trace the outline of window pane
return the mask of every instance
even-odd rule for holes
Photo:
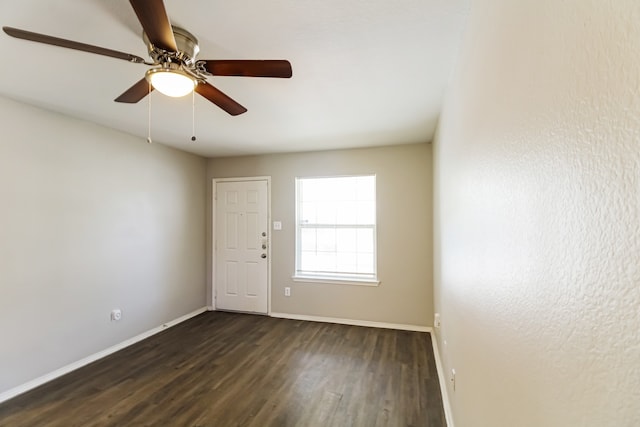
[[[357,272],[357,253],[345,253],[339,252],[337,255],[337,271],[347,273],[353,273]]]
[[[302,224],[313,224],[317,223],[317,207],[315,202],[302,202],[301,205],[301,216],[300,220]]]
[[[375,200],[375,176],[367,176],[365,177],[357,177],[357,196],[356,200],[363,201],[371,201]]]
[[[337,215],[337,203],[332,201],[325,201],[317,204],[317,224],[325,224],[327,225],[336,223]]]
[[[374,273],[373,265],[374,267],[373,258],[373,254],[357,254],[357,273]]]
[[[336,229],[317,229],[317,250],[320,252],[336,252]]]
[[[358,274],[375,275],[375,251],[376,201],[375,176],[355,176],[353,177],[301,178],[297,180],[297,230],[298,246],[296,255],[298,271],[314,273],[335,273],[349,275]]]
[[[366,225],[371,225],[375,223],[375,206],[374,202],[368,201],[357,201],[357,224]]]
[[[338,203],[337,218],[337,224],[344,225],[357,224],[357,210],[358,206],[355,201],[343,201]]]
[[[316,251],[316,229],[302,229],[301,232],[301,243],[300,241],[302,251]]]
[[[303,271],[317,271],[317,256],[315,251],[313,252],[301,251],[301,259],[300,266]]]
[[[317,271],[328,272],[332,272],[336,271],[336,260],[337,258],[335,253],[323,252],[317,254]]]
[[[315,201],[320,200],[319,196],[321,189],[319,184],[317,180],[303,180],[299,183],[301,191],[301,199],[303,202],[310,201]]]
[[[357,229],[357,251],[360,253],[374,253],[374,248],[373,229]]]
[[[337,184],[335,188],[334,200],[341,201],[351,201],[356,200],[357,194],[357,185],[358,183],[357,178],[346,177],[337,179]]]
[[[337,237],[336,241],[338,253],[347,252],[357,252],[357,229],[337,229]]]

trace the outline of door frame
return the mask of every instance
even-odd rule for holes
[[[217,183],[222,182],[266,181],[267,185],[267,235],[268,239],[267,252],[267,315],[271,316],[271,242],[272,238],[271,227],[271,176],[257,176],[253,177],[212,178],[211,211],[211,285],[210,291],[211,293],[210,308],[213,311],[217,310],[216,287],[216,258],[217,254],[216,245],[216,224],[217,202]]]

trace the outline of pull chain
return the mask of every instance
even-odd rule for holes
[[[150,82],[149,81],[148,100],[148,134],[147,141],[150,145],[152,143],[151,134],[151,97],[152,87]]]
[[[196,141],[195,130],[195,91],[196,90],[192,91],[192,134],[191,141]]]

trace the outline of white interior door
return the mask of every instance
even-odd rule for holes
[[[215,271],[216,309],[260,313],[268,313],[268,239],[269,235],[267,211],[268,207],[268,180],[248,180],[246,181],[221,181],[216,183],[216,240]]]

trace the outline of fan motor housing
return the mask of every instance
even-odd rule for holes
[[[172,28],[177,48],[177,52],[167,52],[157,47],[150,42],[145,32],[143,32],[143,39],[148,48],[149,56],[158,62],[165,62],[165,58],[168,56],[172,58],[174,57],[188,65],[192,65],[195,61],[197,55],[199,51],[198,39],[192,34],[186,30],[180,27],[172,25]]]

